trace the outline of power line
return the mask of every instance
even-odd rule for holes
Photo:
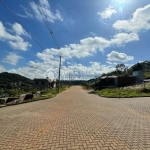
[[[26,28],[25,30],[25,28],[15,15],[5,3],[1,0],[0,1],[9,12],[15,19],[23,28],[28,34],[35,42],[43,51],[44,49],[39,43],[31,34]]]
[[[54,42],[58,50],[60,49],[58,43],[52,30],[49,24],[47,19],[44,14],[44,11],[39,1],[39,5],[38,6],[37,0],[35,0],[35,4],[36,4],[39,11],[45,23],[48,30],[51,35]],[[60,81],[61,67],[61,58],[62,58],[60,54],[59,70],[58,83],[58,94],[60,91]]]
[[[60,48],[59,45],[55,37],[54,33],[53,32],[48,22],[47,18],[45,17],[45,15],[44,15],[44,11],[39,1],[39,5],[38,4],[37,0],[34,0],[36,5],[43,19],[43,20],[46,25],[46,26],[49,31],[49,32],[51,34],[52,38],[57,48],[59,50]],[[40,5],[40,6],[39,6]]]

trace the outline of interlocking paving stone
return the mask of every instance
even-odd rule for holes
[[[6,107],[0,109],[0,150],[132,150],[136,149],[143,150],[150,150],[150,98],[146,97],[142,98],[126,98],[122,99],[116,98],[113,99],[109,98],[103,98],[93,94],[88,93],[88,91],[84,90],[79,86],[74,86],[64,92],[57,95],[56,97],[46,100]]]

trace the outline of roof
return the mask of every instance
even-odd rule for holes
[[[113,78],[114,78],[114,79],[118,77],[119,76],[104,76],[100,78],[100,79]]]
[[[47,81],[51,83],[54,82],[56,82],[56,80],[52,80],[48,78],[34,78],[34,81]]]
[[[145,82],[150,82],[150,79],[146,79],[146,80],[143,81]]]

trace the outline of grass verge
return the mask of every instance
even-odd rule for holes
[[[150,95],[150,89],[131,89],[115,88],[107,88],[100,90],[96,90],[95,92],[97,95],[106,97],[111,98],[124,98],[139,97],[149,97]]]
[[[21,101],[23,102],[19,101],[15,102],[13,101],[10,103],[5,105],[3,104],[4,105],[0,104],[0,107],[3,107],[8,106],[21,104],[31,102],[42,100],[48,99],[53,97],[57,95],[58,93],[58,89],[56,88],[52,89],[45,89],[42,94],[35,98],[27,100]],[[63,86],[60,88],[60,92],[67,90],[69,87],[70,86]]]

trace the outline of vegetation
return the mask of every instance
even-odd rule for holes
[[[30,79],[25,77],[18,74],[13,73],[3,72],[4,73],[0,73],[0,86],[3,87],[1,86],[5,87],[10,88],[14,86],[22,84],[20,85],[24,86],[29,86],[33,85],[33,80]]]
[[[80,85],[82,85],[83,89],[90,90],[90,89],[94,89],[95,85],[95,83],[93,82],[84,82]]]
[[[136,87],[135,85],[130,87],[124,87],[118,88],[114,87],[106,88],[101,87],[101,89],[97,90],[96,91],[96,87],[99,87],[98,78],[97,79],[93,79],[86,82],[82,84],[82,85],[84,89],[88,89],[93,88],[95,91],[95,93],[101,96],[108,97],[135,97],[146,96],[150,96],[150,86],[149,86],[146,88],[143,87],[145,86],[138,88],[134,88]],[[145,62],[138,63],[129,68],[127,68],[124,64],[120,64],[116,65],[116,70],[106,74],[102,74],[102,76],[127,76],[132,75],[133,71],[135,71],[142,70],[144,73],[144,78],[146,79],[150,79],[150,61],[143,61]]]
[[[36,98],[35,98],[29,101],[34,101],[48,99],[53,97],[58,93],[58,89],[56,88],[51,88],[53,89],[48,88],[44,90],[41,95]],[[61,85],[60,92],[61,92],[67,89],[68,88],[70,87],[67,85]]]
[[[13,73],[3,72],[4,73],[0,73],[0,95],[3,96],[12,96],[14,97],[20,95],[18,94],[26,93],[32,91],[33,91],[33,80],[27,78],[17,74]]]
[[[19,97],[19,95],[24,94],[34,94],[36,93],[38,89],[35,89],[33,86],[33,80],[27,78],[17,74],[5,72],[1,73],[0,74],[0,97]],[[22,102],[18,100],[11,101],[6,104],[7,105],[9,105],[23,103],[39,100],[47,99],[53,97],[58,93],[58,89],[56,88],[47,88],[43,90],[42,90],[41,94],[36,98],[27,100],[25,100]],[[60,92],[64,90],[69,87],[69,86],[63,83],[61,83]]]
[[[31,99],[22,101],[16,100],[18,101],[13,101],[6,104],[7,106],[10,105],[22,104],[23,103],[31,102],[35,101],[48,99],[53,97],[57,95],[55,94],[58,94],[58,89],[56,88],[51,88],[53,89],[47,88],[45,89],[44,89],[38,97]],[[67,89],[68,88],[70,87],[67,85],[61,84],[60,91],[61,92]],[[4,104],[0,104],[1,107],[2,105],[2,107],[6,105]]]
[[[117,64],[116,66],[116,70],[106,74],[105,73],[101,75],[104,76],[110,76],[114,75],[119,76],[125,76],[132,75],[133,71],[135,71],[142,70],[144,73],[144,78],[150,79],[150,61],[143,61],[145,62],[138,63],[129,68],[128,68],[123,64]]]
[[[95,91],[95,93],[99,95],[100,96],[108,97],[113,98],[124,98],[137,97],[150,96],[150,88],[146,89],[142,88],[138,89],[130,88],[106,88],[104,89]]]

